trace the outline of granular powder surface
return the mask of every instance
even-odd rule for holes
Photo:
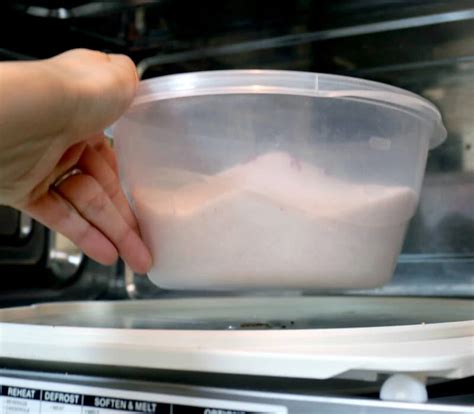
[[[200,176],[199,180],[172,190],[146,187],[137,188],[132,192],[142,233],[153,254],[155,264],[149,275],[150,279],[159,286],[172,289],[229,289],[272,288],[357,288],[377,286],[386,282],[391,276],[402,244],[407,222],[413,214],[417,203],[416,193],[409,187],[388,186],[352,183],[338,179],[309,164],[296,160],[286,153],[272,152],[211,176]]]

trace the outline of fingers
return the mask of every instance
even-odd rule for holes
[[[109,264],[115,261],[119,253],[132,269],[140,273],[145,273],[151,265],[151,256],[141,240],[136,219],[120,186],[118,175],[114,170],[116,166],[115,154],[104,137],[100,135],[72,147],[65,153],[55,171],[60,167],[61,174],[72,166],[79,168],[84,174],[69,177],[53,191],[46,189],[46,196],[35,197],[25,210],[38,220],[54,230],[62,233],[82,248],[87,255],[104,264]]]
[[[35,219],[53,230],[61,233],[67,237],[83,250],[85,254],[97,261],[105,265],[113,264],[117,260],[118,256],[117,250],[111,242],[98,230],[82,217],[78,213],[77,211],[58,194],[53,191],[50,191],[44,195],[33,203],[27,206],[26,212]]]
[[[95,149],[90,146],[87,146],[77,164],[77,167],[85,173],[94,177],[108,196],[126,222],[134,231],[138,233],[138,224],[125,196],[121,188],[117,174],[112,169],[108,163],[104,161],[104,157]],[[102,152],[106,151],[103,147]]]
[[[30,215],[50,228],[63,234],[80,247],[87,255],[103,264],[111,264],[116,260],[119,253],[132,269],[140,273],[146,273],[151,265],[151,256],[138,235],[138,224],[121,189],[117,175],[96,149],[88,145],[84,149],[77,165],[85,174],[70,177],[62,183],[56,191],[50,191],[29,205],[25,209]],[[102,145],[99,140],[95,140],[95,146],[102,151],[112,150],[104,140]]]
[[[105,191],[95,178],[86,174],[79,174],[69,178],[61,184],[57,190],[68,202],[76,208],[80,215],[98,229],[114,244],[122,258],[129,264],[132,269],[139,273],[144,273],[148,271],[151,266],[151,256],[146,247],[134,229],[127,223]]]

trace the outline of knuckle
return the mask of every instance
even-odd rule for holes
[[[120,196],[122,192],[120,185],[115,179],[112,184],[108,189],[111,199],[114,200]]]
[[[92,217],[99,216],[105,211],[109,204],[109,200],[107,196],[101,189],[97,189],[94,193],[92,197],[91,197],[86,201],[84,210],[86,215]]]
[[[81,246],[84,241],[88,238],[91,228],[90,224],[84,221],[84,225],[82,225],[75,235],[73,242],[74,242],[78,245]]]
[[[103,187],[105,192],[109,195],[110,199],[113,201],[119,196],[121,192],[121,188],[117,180],[116,179],[112,179],[105,183]]]
[[[55,218],[56,222],[53,227],[59,229],[63,229],[59,231],[75,243],[80,246],[88,237],[90,233],[91,227],[89,223],[81,218],[78,214],[75,208],[67,203],[65,203],[59,214]],[[54,195],[54,197],[60,197],[55,195]],[[74,231],[70,230],[74,228]]]
[[[125,245],[128,239],[133,236],[133,231],[128,225],[124,225],[123,228],[118,233],[116,240],[117,246],[121,246]]]
[[[54,220],[53,225],[59,229],[68,229],[71,227],[71,223],[74,223],[76,218],[75,215],[76,214],[72,207],[68,207],[65,211],[61,212]],[[82,235],[82,228],[81,226],[81,231],[75,236],[77,236],[81,233]]]

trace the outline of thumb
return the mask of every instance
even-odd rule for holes
[[[69,51],[48,60],[52,67],[65,82],[65,88],[70,98],[74,103],[72,113],[68,121],[66,135],[74,142],[98,133],[116,120],[127,109],[134,97],[138,82],[138,78],[135,66],[131,59],[124,55],[110,54],[83,49]]]

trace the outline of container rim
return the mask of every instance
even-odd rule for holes
[[[430,141],[430,148],[436,147],[445,140],[447,133],[442,121],[441,113],[431,102],[416,94],[400,88],[373,81],[345,76],[308,72],[276,70],[245,69],[247,70],[225,70],[196,72],[168,75],[141,81],[138,87],[136,96],[131,107],[151,102],[176,98],[211,95],[236,94],[279,94],[338,99],[350,99],[378,103],[397,109],[401,109],[421,118],[433,126],[433,131]]]

